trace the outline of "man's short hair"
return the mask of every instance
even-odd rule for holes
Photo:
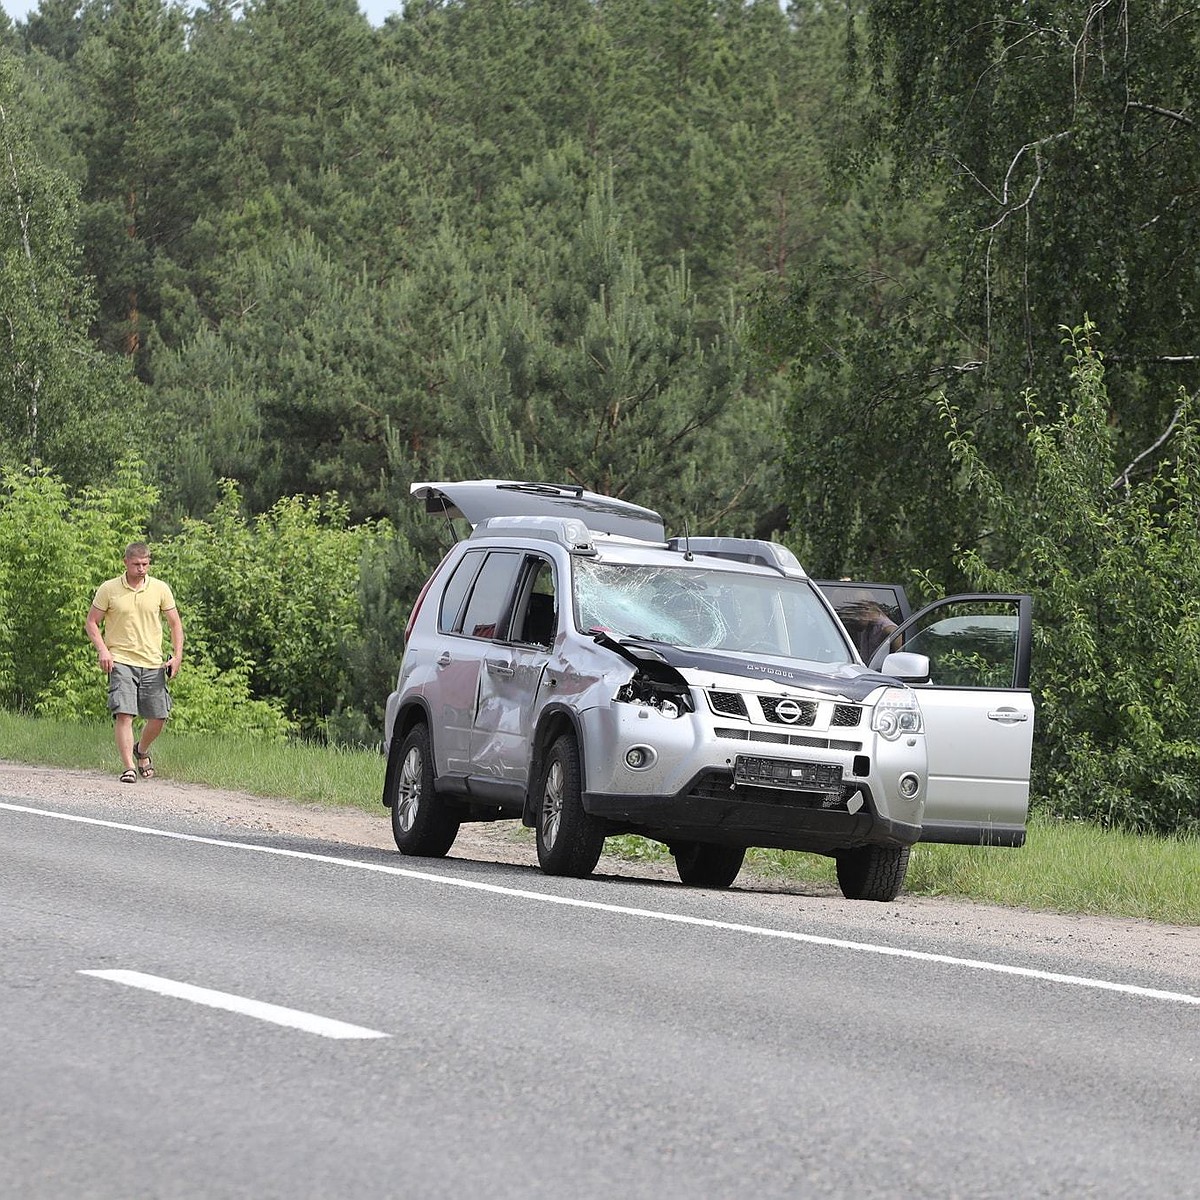
[[[124,552],[123,559],[127,561],[132,558],[137,557],[148,557],[150,553],[150,549],[147,543],[140,541],[129,543]]]

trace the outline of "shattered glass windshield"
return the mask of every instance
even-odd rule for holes
[[[576,617],[580,630],[600,629],[614,637],[663,642],[682,647],[762,654],[821,663],[852,662],[852,653],[835,622],[806,580],[743,574],[689,564],[667,567],[609,563],[588,559],[576,559],[573,582]]]

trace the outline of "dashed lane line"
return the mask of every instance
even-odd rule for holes
[[[82,970],[78,973],[202,1005],[235,1013],[333,1039],[371,1039],[388,1038],[389,1034],[303,1011],[130,970],[112,969],[108,970]]]

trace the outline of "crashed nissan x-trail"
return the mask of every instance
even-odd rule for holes
[[[667,844],[684,884],[725,888],[734,881],[749,846],[802,850],[834,857],[841,891],[849,898],[891,900],[902,888],[911,846],[918,840],[1016,846],[1024,842],[1033,718],[1029,689],[1030,600],[1024,595],[949,597],[910,617],[902,590],[885,584],[814,583],[786,547],[766,541],[720,537],[668,537],[658,513],[578,488],[487,480],[412,485],[430,513],[467,520],[473,531],[450,550],[416,599],[397,683],[386,704],[384,804],[390,808],[396,845],[405,855],[446,855],[462,822],[518,819],[535,829],[538,863],[549,874],[585,876],[593,872],[607,835],[631,831]],[[850,632],[865,604],[874,611],[875,645]]]

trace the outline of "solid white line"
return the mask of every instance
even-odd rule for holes
[[[306,1012],[250,999],[130,970],[80,970],[78,974],[104,979],[199,1004],[248,1016],[333,1039],[371,1039],[386,1038],[392,1035]]]
[[[958,967],[1195,1006],[1200,1006],[1200,996],[1137,986],[1099,979],[1048,972],[1024,967],[776,929],[741,924],[554,895],[364,861],[175,832],[0,802],[0,809],[199,844],[215,846],[329,864],[503,896],[684,925]]]

